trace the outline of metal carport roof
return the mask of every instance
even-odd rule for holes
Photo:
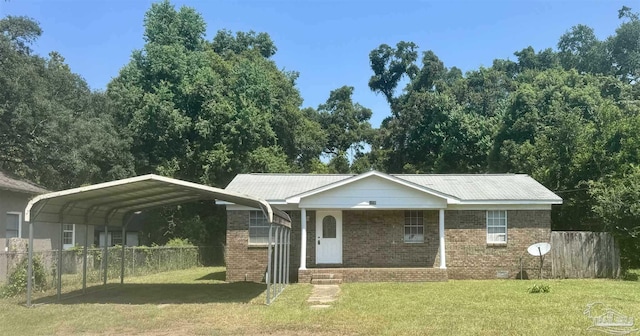
[[[60,225],[62,230],[62,223],[70,223],[84,225],[100,225],[124,227],[127,218],[136,211],[202,200],[221,200],[262,210],[270,223],[278,224],[274,236],[270,225],[269,238],[268,268],[267,287],[267,303],[270,303],[271,284],[275,287],[274,296],[281,292],[288,280],[288,271],[291,221],[289,215],[282,211],[273,207],[263,199],[240,193],[151,174],[39,195],[30,201],[25,210],[25,222],[29,223],[28,277],[27,284],[27,305],[31,306],[33,271],[33,222],[47,223]],[[83,257],[83,292],[86,286],[87,247],[86,236]],[[61,293],[61,253],[58,254],[58,299]],[[107,263],[104,261],[104,284],[107,284]],[[122,257],[121,284],[124,278],[124,257]],[[105,243],[103,258],[107,258],[107,247]],[[270,270],[273,262],[274,273]],[[272,258],[272,248],[276,256]],[[62,251],[62,239],[59,247]]]
[[[221,200],[263,210],[269,222],[281,224],[290,227],[290,217],[284,212],[272,207],[266,201],[256,197],[231,191],[161,176],[151,174],[39,195],[32,199],[28,204],[25,210],[25,222],[54,223],[58,224],[62,222],[78,224],[95,225],[122,226],[127,216],[136,211],[202,200]]]

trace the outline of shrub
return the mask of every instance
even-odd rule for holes
[[[621,276],[621,279],[625,281],[638,281],[639,279],[640,270],[630,270],[628,269],[624,271]]]
[[[528,292],[531,293],[549,293],[550,291],[550,286],[546,284],[534,284],[534,285],[528,288]]]
[[[186,238],[173,238],[166,243],[165,246],[170,247],[190,247],[195,246]]]
[[[15,268],[9,277],[6,285],[2,291],[1,296],[6,298],[15,296],[25,292],[27,287],[28,258],[24,258]],[[33,275],[34,279],[33,286],[33,290],[44,290],[46,286],[46,274],[44,266],[38,257],[33,257]]]

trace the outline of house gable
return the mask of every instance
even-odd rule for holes
[[[378,172],[369,172],[350,179],[287,199],[291,203],[299,203],[299,207],[306,208],[360,209],[433,209],[446,208],[448,202],[456,201],[427,189]]]

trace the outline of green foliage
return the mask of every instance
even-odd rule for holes
[[[176,247],[195,246],[188,240],[190,239],[182,238],[172,238],[174,239],[170,239],[165,245],[165,246],[170,247]]]
[[[613,233],[621,252],[621,260],[623,269],[640,267],[640,206],[637,202],[640,198],[640,166],[631,166],[627,172],[618,177],[608,176],[599,181],[591,183],[589,192],[594,200],[592,211],[603,220],[605,230]]]
[[[537,293],[549,293],[550,291],[550,286],[547,284],[534,284],[527,289],[528,293],[532,294]]]
[[[9,276],[6,284],[3,288],[0,296],[6,298],[15,296],[26,292],[28,279],[28,258],[23,258],[14,268]],[[47,286],[46,279],[46,272],[42,263],[38,257],[34,257],[32,261],[33,273],[33,290],[36,291],[44,290]]]

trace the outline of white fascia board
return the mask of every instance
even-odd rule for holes
[[[529,203],[527,204],[461,204],[451,205],[446,208],[446,210],[510,210],[552,210],[552,204],[533,204]]]
[[[558,200],[465,200],[458,203],[460,205],[511,205],[509,204],[518,205],[537,204],[541,205],[546,204],[552,205],[553,204],[561,204],[564,202],[560,199]]]
[[[448,204],[455,204],[461,202],[457,198],[413,183],[396,177],[373,170],[371,171],[342,180],[296,195],[294,195],[286,199],[286,203],[300,203],[300,199],[327,191],[371,176],[376,176],[391,181],[409,188],[417,190],[443,199],[446,199]]]

